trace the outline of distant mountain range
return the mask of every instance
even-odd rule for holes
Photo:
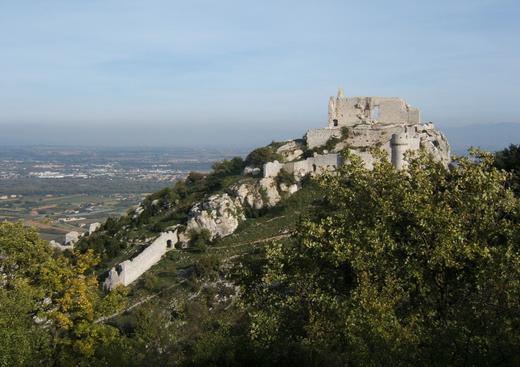
[[[503,149],[511,144],[520,144],[520,123],[497,123],[495,124],[479,124],[460,126],[439,126],[440,130],[445,133],[452,148],[452,152],[456,154],[462,154],[466,153],[468,148],[472,146],[491,151],[495,151]]]

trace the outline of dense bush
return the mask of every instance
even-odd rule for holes
[[[258,276],[252,277],[253,270],[244,271],[242,296],[251,320],[249,334],[267,355],[270,364],[381,366],[417,366],[520,365],[520,333],[520,202],[508,187],[506,174],[494,168],[491,154],[474,153],[471,157],[458,159],[451,170],[423,155],[413,160],[407,172],[396,171],[388,161],[381,161],[369,172],[356,157],[349,157],[350,163],[334,174],[324,176],[318,181],[326,200],[301,224],[298,237],[293,246],[274,245],[267,250],[265,266]]]
[[[244,160],[240,157],[235,157],[230,160],[225,160],[218,162],[213,165],[213,170],[212,175],[221,177],[225,176],[238,175],[242,174],[242,171],[244,167]]]
[[[190,238],[189,246],[191,250],[199,252],[205,252],[208,246],[211,242],[211,234],[207,229],[203,229],[199,231],[191,230],[188,234]]]
[[[275,160],[282,161],[282,156],[276,153],[273,147],[268,146],[266,147],[258,148],[254,150],[246,157],[245,164],[248,166],[258,167],[261,168],[265,163],[274,161]]]
[[[496,167],[503,169],[511,173],[511,184],[516,193],[520,195],[520,145],[515,145],[511,144],[510,147],[496,153],[496,157],[495,162]]]
[[[206,254],[201,256],[195,264],[195,275],[199,278],[215,279],[221,263],[219,257],[213,254]]]
[[[283,184],[290,186],[296,183],[296,180],[293,174],[286,171],[287,170],[282,169],[278,174],[275,179],[278,185]]]

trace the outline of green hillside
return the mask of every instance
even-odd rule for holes
[[[519,364],[520,288],[520,200],[517,195],[516,147],[511,147],[495,160],[491,153],[472,152],[469,157],[456,158],[450,169],[423,153],[412,159],[407,171],[398,171],[383,157],[368,171],[359,159],[344,152],[347,163],[335,172],[302,179],[300,191],[286,196],[273,208],[247,209],[246,217],[232,235],[210,241],[206,232],[191,234],[188,248],[169,251],[158,263],[132,284],[107,293],[98,286],[110,267],[142,251],[142,243],[174,225],[185,225],[190,207],[211,194],[225,192],[236,182],[256,182],[259,178],[240,175],[246,163],[239,158],[218,163],[209,175],[191,174],[186,181],[147,197],[139,209],[107,221],[100,230],[81,240],[74,253],[54,253],[31,231],[9,223],[0,225],[0,257],[6,285],[0,289],[0,365],[50,364],[60,366],[346,366],[487,365],[514,366]],[[257,166],[271,157],[267,148],[256,152]],[[279,184],[288,179],[283,172],[277,179]],[[44,324],[34,324],[35,316]]]

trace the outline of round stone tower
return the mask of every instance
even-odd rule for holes
[[[398,171],[406,167],[407,163],[404,159],[404,154],[408,149],[408,137],[407,133],[403,131],[404,132],[397,133],[392,135],[390,143],[391,149],[391,161],[394,166]]]

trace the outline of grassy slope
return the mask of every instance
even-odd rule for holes
[[[143,303],[153,304],[153,308],[164,309],[173,309],[175,304],[189,301],[207,291],[207,288],[216,287],[216,280],[225,278],[226,272],[235,263],[245,256],[253,254],[261,254],[264,247],[274,241],[281,242],[289,242],[291,233],[295,230],[301,216],[310,210],[313,203],[319,196],[313,184],[308,184],[302,189],[262,216],[255,218],[249,218],[243,222],[234,234],[224,238],[208,246],[207,252],[194,252],[186,250],[177,250],[169,252],[164,258],[135,283],[129,286],[129,295],[128,306],[133,305],[143,300],[153,297],[153,301]],[[135,312],[139,309],[140,305],[109,321],[117,325],[132,324]]]

